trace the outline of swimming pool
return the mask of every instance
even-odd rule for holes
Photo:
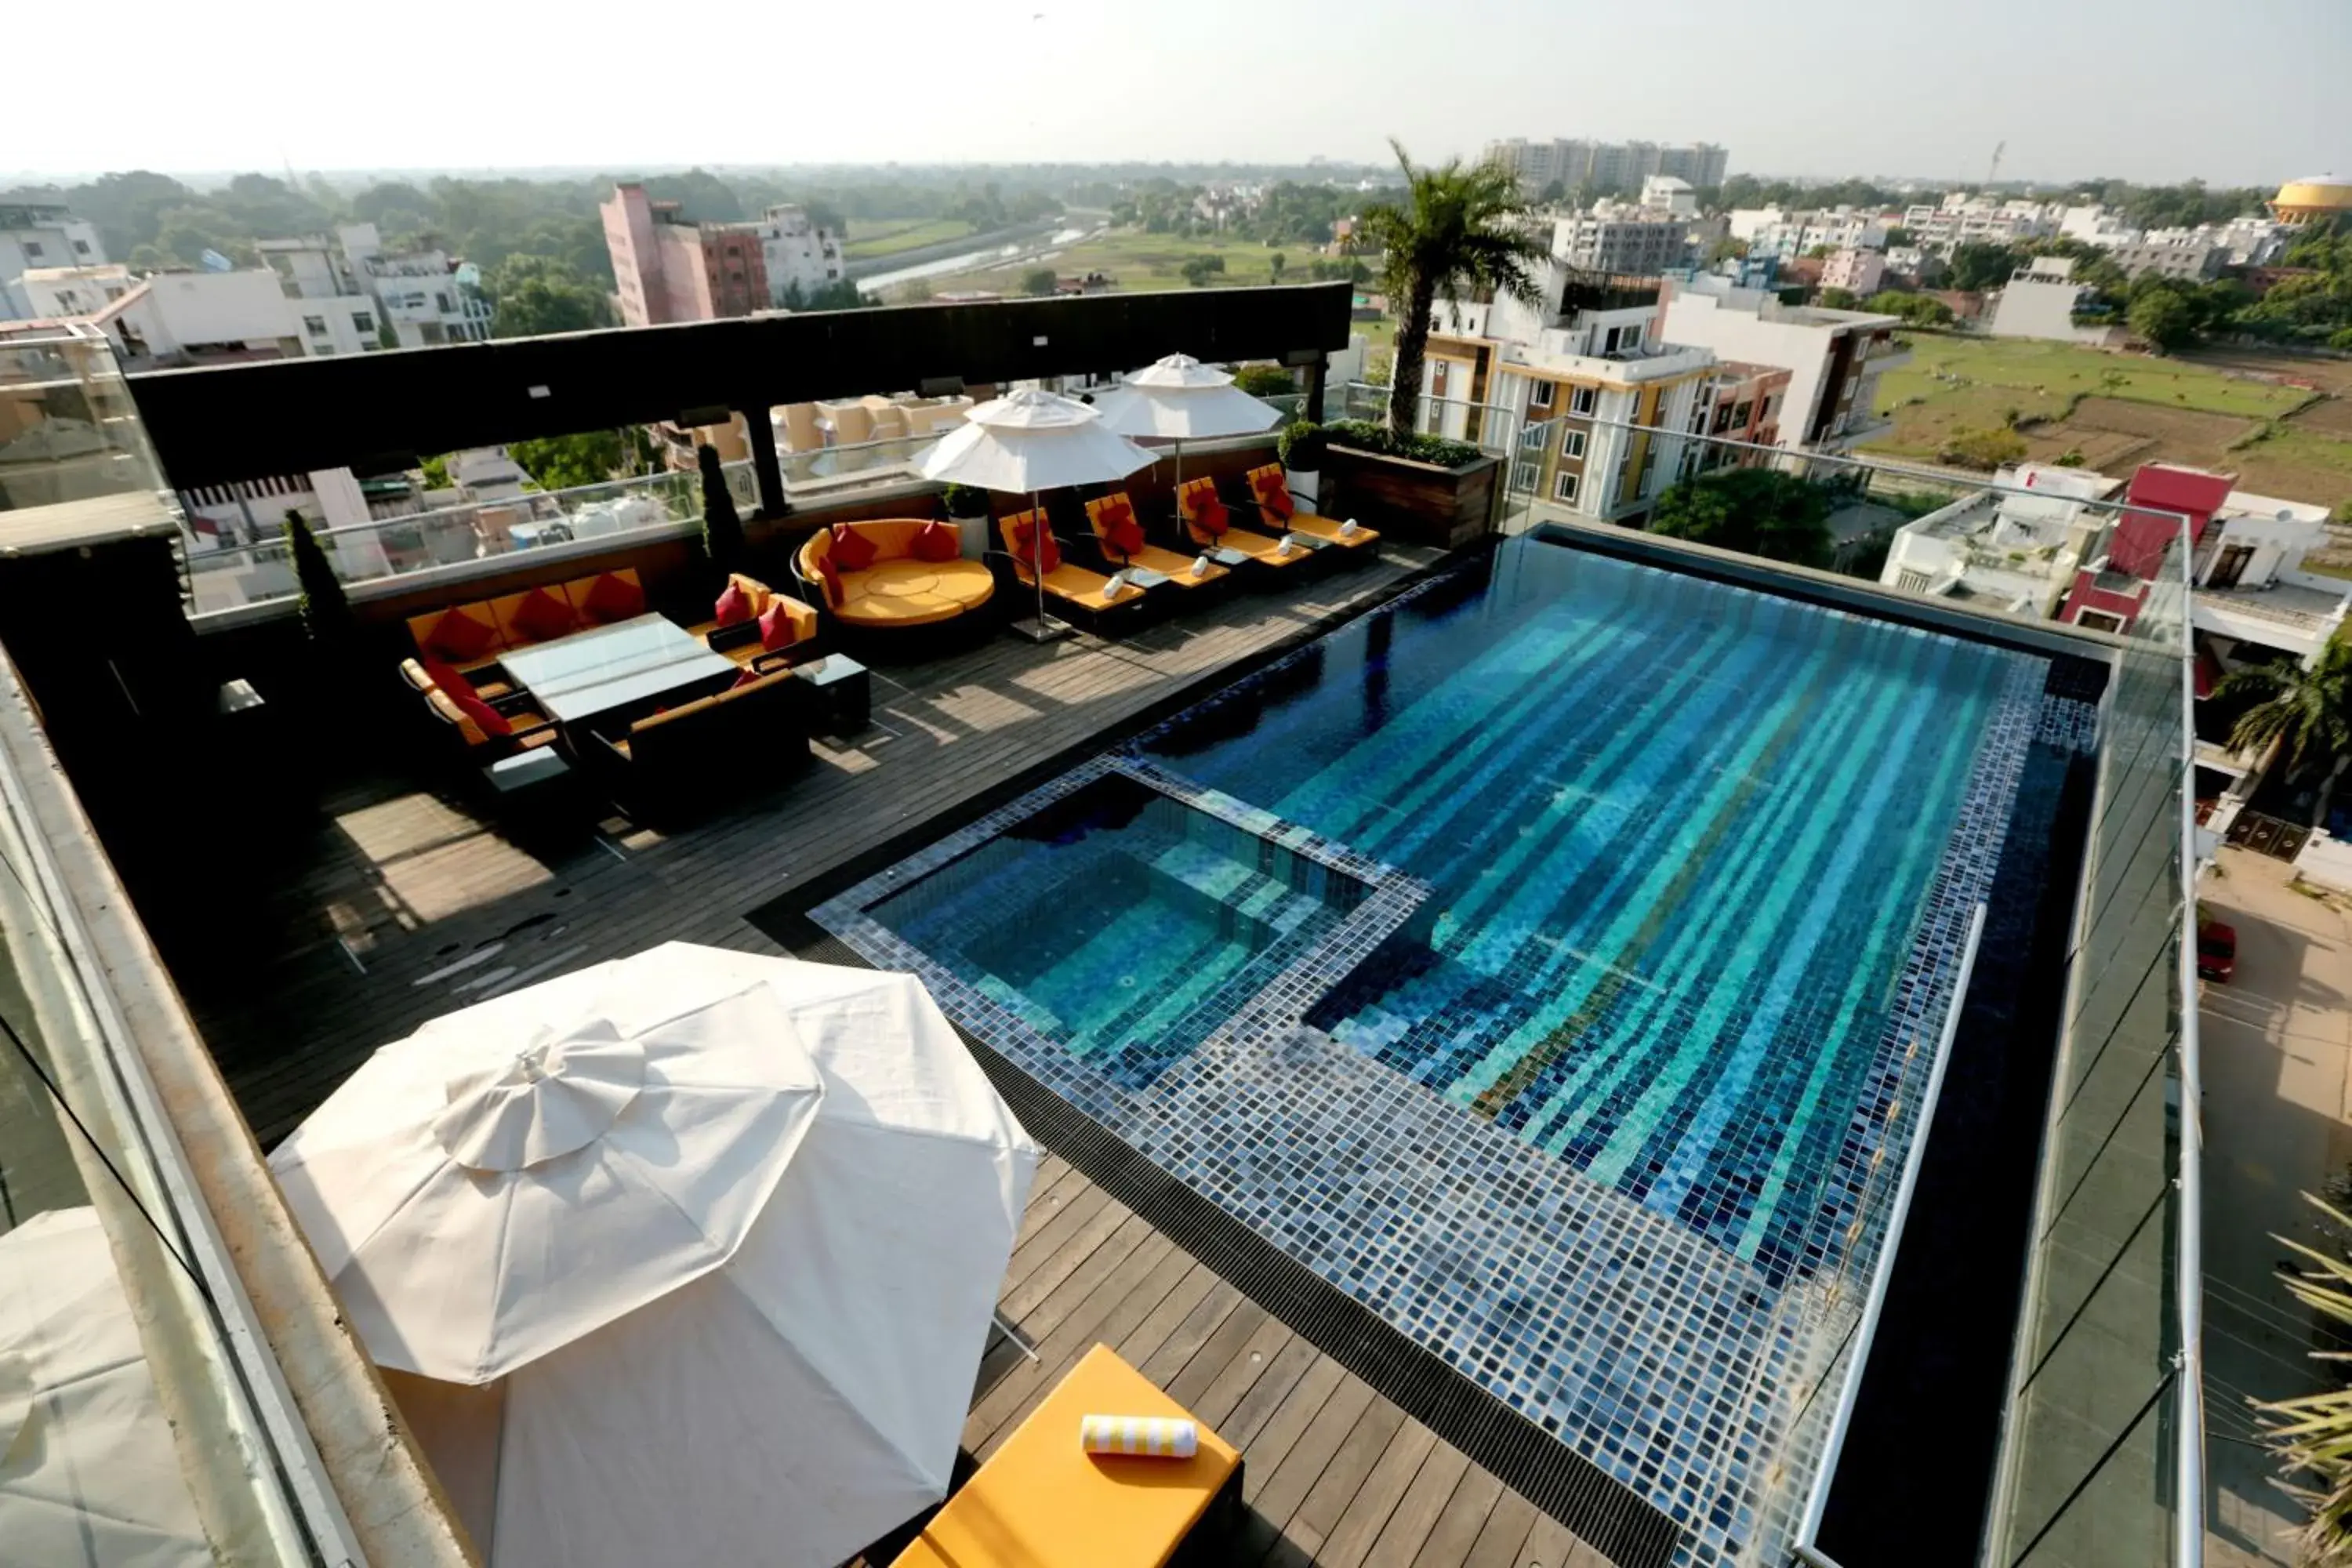
[[[2046,692],[2046,659],[1528,539],[1506,544],[1489,569],[1433,583],[849,890],[815,917],[874,962],[917,968],[959,1020],[1024,1070],[1678,1522],[1688,1561],[1725,1561],[1751,1542],[1760,1489],[1810,1357],[1807,1281],[1879,1237],[1888,1170],[1910,1132],[1906,1103],[1948,1006],[1969,913],[1990,882],[2029,748],[2087,743],[2086,705]]]

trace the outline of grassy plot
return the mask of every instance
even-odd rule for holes
[[[844,254],[849,259],[865,259],[887,256],[963,237],[973,232],[971,224],[959,220],[858,219],[850,221]]]

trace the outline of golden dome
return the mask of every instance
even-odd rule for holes
[[[2342,180],[2331,174],[2321,174],[2284,183],[2271,205],[2278,216],[2311,216],[2339,212],[2352,212],[2352,180]]]

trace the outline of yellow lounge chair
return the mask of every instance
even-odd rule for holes
[[[1178,493],[1179,512],[1189,540],[1205,549],[1226,548],[1246,556],[1253,563],[1272,568],[1288,568],[1310,560],[1316,552],[1310,547],[1299,546],[1284,554],[1278,539],[1229,524],[1221,533],[1200,521],[1207,501],[1216,500],[1213,478],[1203,478],[1187,481]]]
[[[1277,463],[1250,469],[1245,477],[1265,528],[1278,532],[1286,529],[1348,549],[1374,549],[1380,537],[1378,531],[1360,525],[1353,533],[1343,532],[1341,521],[1297,509],[1290,497],[1283,469]]]
[[[1110,578],[1064,562],[1048,525],[1036,510],[1011,513],[998,520],[999,533],[1019,579],[1025,587],[1037,585],[1038,541],[1030,530],[1044,527],[1044,573],[1042,585],[1046,595],[1073,609],[1094,614],[1137,603],[1146,595],[1143,587],[1122,580],[1115,593],[1107,594]]]
[[[1195,574],[1196,558],[1145,542],[1131,550],[1122,549],[1113,536],[1110,524],[1123,512],[1128,519],[1135,518],[1132,504],[1126,493],[1118,490],[1086,502],[1087,516],[1106,558],[1117,564],[1136,566],[1161,574],[1184,588],[1202,588],[1229,575],[1228,569],[1209,561]],[[1137,521],[1133,538],[1140,539],[1140,521]]]

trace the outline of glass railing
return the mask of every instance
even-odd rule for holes
[[[527,491],[510,498],[477,501],[315,532],[341,581],[354,586],[539,550],[653,539],[698,523],[703,511],[699,477],[694,472],[667,472],[553,491]],[[191,531],[184,535],[193,614],[199,616],[294,597],[298,591],[287,546],[278,536],[240,539]],[[931,435],[779,455],[788,499],[814,505],[845,493],[914,480],[913,458],[938,437]],[[759,505],[756,479],[748,460],[723,465],[731,497],[746,515]]]
[[[161,491],[161,472],[108,341],[97,329],[79,324],[15,327],[0,324],[0,510],[30,509],[127,493]]]
[[[1551,524],[1633,526],[1855,580],[1937,610],[2039,626],[2063,637],[2099,630],[2082,651],[2109,665],[2053,1097],[2047,1116],[1986,1558],[1996,1568],[2070,1568],[2201,1561],[2203,1428],[2200,1387],[2200,1153],[2194,937],[2193,747],[2186,519],[1995,483],[1987,476],[1744,446],[1670,430],[1578,421],[1528,425],[1514,446],[1500,529],[1512,534]],[[1790,1375],[1760,1394],[1784,1463],[1755,1500],[1764,1563],[1811,1548],[1868,1344],[1868,1313],[1900,1234],[1902,1160],[1873,1167],[1853,1231],[1775,1307]],[[1933,1049],[1912,1056],[1886,1107],[1890,1148],[1900,1148],[1933,1118]]]
[[[359,1562],[359,1548],[282,1383],[178,1134],[187,1101],[160,1095],[140,1045],[156,1032],[156,997],[124,1001],[132,978],[97,959],[83,912],[96,902],[127,908],[112,879],[93,887],[88,867],[104,864],[31,720],[29,700],[0,660],[0,1562],[40,1565],[215,1562],[274,1568]],[[226,1156],[248,1161],[252,1182],[266,1182],[248,1142]],[[381,1443],[381,1410],[345,1413],[372,1418]],[[178,1037],[200,1053],[192,1028]]]

